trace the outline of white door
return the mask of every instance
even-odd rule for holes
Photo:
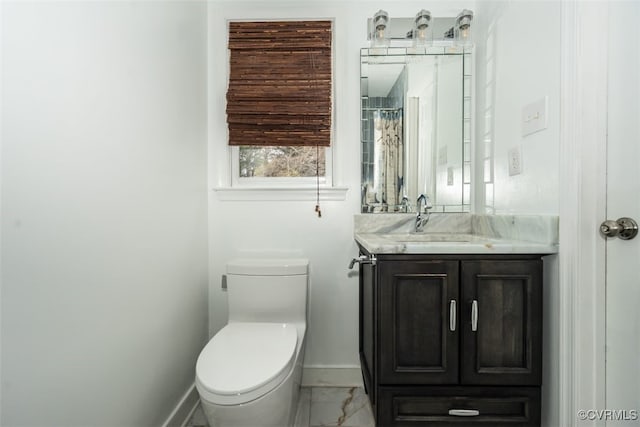
[[[610,2],[609,29],[608,126],[607,151],[607,219],[612,220],[628,216],[640,222],[640,30],[640,2],[634,1]],[[608,237],[606,247],[606,408],[611,411],[598,416],[610,426],[640,426],[640,236],[630,240]]]

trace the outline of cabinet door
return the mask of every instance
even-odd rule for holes
[[[375,273],[376,267],[372,264],[360,263],[359,274],[360,291],[359,310],[359,350],[363,379],[366,391],[369,396],[372,406],[376,403],[374,370],[375,364],[375,339],[376,335],[375,322],[375,314],[376,310],[375,305],[376,298],[375,293],[376,288],[375,283]]]
[[[506,261],[492,260],[490,261],[462,261],[462,304],[461,313],[462,341],[461,380],[463,384],[508,385],[541,385],[542,333],[542,260]]]
[[[456,384],[458,380],[458,318],[457,314],[458,300],[458,261],[384,261],[378,263],[379,356],[378,375],[380,384]]]

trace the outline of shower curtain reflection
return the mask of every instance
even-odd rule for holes
[[[372,188],[368,188],[369,198],[375,200],[376,210],[381,211],[394,211],[402,204],[404,173],[404,149],[402,124],[403,120],[402,108],[391,110],[380,110],[374,111],[374,154],[376,158],[374,164],[374,180]]]

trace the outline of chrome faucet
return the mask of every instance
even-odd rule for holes
[[[416,210],[417,214],[415,224],[415,232],[423,232],[424,225],[428,222],[430,214],[428,210],[432,208],[432,206],[429,197],[421,193],[417,200],[416,205]],[[424,208],[422,207],[424,203]]]

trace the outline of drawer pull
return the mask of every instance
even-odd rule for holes
[[[468,417],[479,416],[480,414],[481,413],[477,410],[463,409],[452,409],[448,411],[449,415],[454,416],[464,417]]]
[[[457,318],[456,301],[451,299],[450,304],[450,316],[449,323],[450,331],[453,332],[456,330],[456,316]]]
[[[473,300],[472,305],[471,315],[472,331],[475,332],[477,331],[478,323],[478,304],[477,300]]]

